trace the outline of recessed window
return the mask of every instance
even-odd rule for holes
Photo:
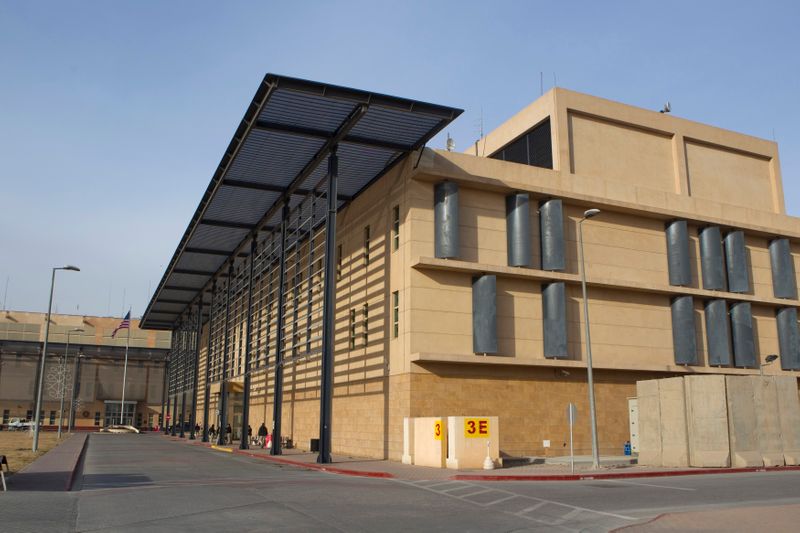
[[[101,413],[99,412],[95,412],[94,421],[94,426],[100,426],[100,417]]]
[[[51,410],[49,414],[49,425],[55,425],[56,413],[56,411],[55,410]]]
[[[399,292],[395,290],[392,294],[392,322],[393,338],[397,338],[399,334]]]
[[[337,280],[340,280],[342,276],[342,246],[341,244],[337,246],[336,259],[337,268],[336,272],[336,276]]]
[[[395,205],[392,210],[392,245],[393,251],[398,250],[400,241],[399,235],[400,215],[399,205]]]
[[[491,158],[545,168],[553,169],[550,123],[549,118],[489,156]]]
[[[368,304],[363,304],[363,319],[362,328],[363,342],[365,346],[368,344]]]
[[[356,345],[356,310],[352,309],[350,312],[350,316],[349,329],[350,334],[349,339],[350,349],[354,349]]]
[[[364,229],[364,264],[369,266],[370,256],[370,226],[366,226]]]

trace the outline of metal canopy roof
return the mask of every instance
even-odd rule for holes
[[[232,255],[246,252],[243,245],[260,230],[271,230],[280,222],[282,205],[294,207],[326,178],[326,159],[335,145],[339,156],[338,199],[340,208],[412,151],[419,149],[461,113],[459,109],[267,73],[247,110],[181,240],[143,316],[140,328],[171,330],[180,316]],[[320,202],[319,216],[324,217],[324,204]]]

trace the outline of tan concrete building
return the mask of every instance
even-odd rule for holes
[[[582,222],[597,407],[600,453],[620,454],[631,435],[630,399],[636,395],[636,380],[691,374],[777,374],[799,376],[800,344],[796,321],[800,220],[786,215],[776,143],[562,89],[553,89],[462,153],[424,148],[415,150],[357,193],[339,211],[336,232],[336,304],[332,432],[334,453],[399,460],[403,451],[403,417],[483,415],[500,417],[502,455],[562,455],[568,442],[567,405],[577,403],[576,453],[590,453],[583,301],[580,283],[578,224],[587,208],[600,209],[600,215]],[[251,259],[242,245],[227,263],[214,264],[196,292],[203,295],[202,332],[197,353],[187,342],[187,369],[198,352],[197,371],[186,380],[188,390],[198,383],[196,420],[202,421],[208,373],[209,423],[217,424],[222,382],[230,393],[227,418],[237,428],[246,374],[250,376],[249,423],[254,430],[263,422],[273,426],[275,369],[283,369],[281,433],[303,449],[320,433],[320,368],[318,349],[322,323],[316,319],[324,284],[320,235],[312,233],[286,256],[283,328],[278,325],[280,269],[268,267],[273,233],[257,244],[252,304],[248,307],[246,277]],[[159,301],[173,272],[169,269],[145,316],[145,327],[180,328],[159,317]],[[198,321],[188,315],[198,299],[172,303],[192,330]],[[275,363],[281,329],[283,362]],[[780,354],[779,360],[763,366],[767,354]],[[191,224],[181,246],[194,236]]]
[[[119,423],[125,350],[127,331],[123,330],[113,339],[111,335],[120,322],[120,318],[77,315],[53,314],[51,319],[42,398],[42,427],[53,430],[59,423],[62,394],[64,398],[63,424],[65,429],[69,420],[71,399],[74,398],[73,425],[79,430],[92,430],[113,423]],[[44,335],[46,314],[3,310],[0,314],[0,410],[4,426],[12,417],[32,421],[34,417],[36,386]],[[170,336],[162,332],[138,329],[139,320],[132,320],[125,394],[126,419],[142,429],[158,426],[162,409],[166,358],[170,345]]]

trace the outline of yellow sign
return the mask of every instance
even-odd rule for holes
[[[465,418],[464,423],[464,433],[466,438],[488,438],[490,435],[489,418]]]
[[[442,421],[437,419],[434,423],[434,439],[437,440],[442,440],[443,438],[443,428]]]

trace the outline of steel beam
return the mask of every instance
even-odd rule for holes
[[[281,455],[282,451],[281,442],[281,422],[283,397],[282,393],[283,385],[283,359],[285,316],[284,310],[286,265],[286,242],[289,213],[289,206],[286,202],[283,207],[280,234],[279,279],[277,310],[277,321],[274,387],[272,445],[270,451],[270,455]]]
[[[316,197],[312,195],[311,202],[311,212],[310,216],[308,244],[309,249],[308,256],[307,283],[307,294],[306,333],[306,353],[310,353],[311,349],[312,310],[313,292],[313,279],[314,257],[314,235],[313,230],[315,223],[315,213],[316,207],[315,205]]]
[[[191,253],[205,255],[215,255],[228,257],[234,252],[216,249],[212,249],[195,247],[188,247],[183,250],[184,253]]]
[[[222,373],[220,383],[220,399],[219,403],[220,413],[220,426],[219,430],[218,445],[225,444],[227,420],[227,368],[229,345],[230,308],[231,292],[231,286],[233,282],[233,261],[228,266],[228,275],[226,287],[226,296],[224,333]]]
[[[209,442],[209,437],[208,433],[209,413],[210,387],[210,365],[212,353],[213,339],[214,298],[216,294],[216,280],[212,282],[211,295],[211,302],[209,312],[209,316],[208,325],[209,331],[204,382],[204,399],[203,422],[203,427],[202,442]]]
[[[298,135],[306,137],[328,140],[332,138],[334,133],[319,129],[259,120],[254,124],[253,129]],[[413,146],[374,139],[353,135],[347,135],[340,139],[340,142],[385,149],[395,151],[407,152],[412,150]]]
[[[338,157],[336,153],[336,146],[333,146],[328,157],[328,207],[326,223],[325,270],[325,280],[323,308],[323,320],[320,407],[319,442],[319,453],[317,463],[331,463],[331,431],[333,379],[333,357],[335,338],[335,293],[336,289],[335,260],[336,228],[337,203],[336,199],[338,172]]]
[[[240,180],[230,179],[225,179],[221,184],[225,186],[268,192],[286,193],[289,188],[272,184]],[[290,194],[300,196],[312,195],[312,191],[304,188],[297,188]],[[338,199],[344,201],[350,201],[353,197],[349,195],[337,195]],[[278,228],[271,226],[260,226],[261,231],[272,231]]]
[[[233,229],[240,229],[251,230],[254,226],[251,224],[229,221],[210,219],[200,219],[199,224],[210,226]]]
[[[242,433],[240,441],[240,449],[249,449],[249,444],[248,440],[250,389],[251,380],[250,367],[252,343],[251,341],[252,325],[252,298],[254,274],[254,260],[257,249],[257,241],[254,237],[251,242],[248,278],[248,287],[245,330],[245,350],[243,396],[242,411]]]

